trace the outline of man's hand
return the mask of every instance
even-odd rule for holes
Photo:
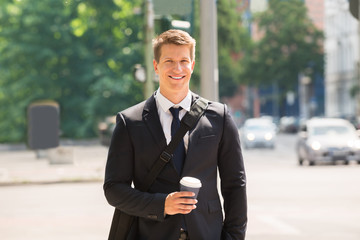
[[[193,197],[195,194],[192,192],[174,192],[169,194],[166,198],[165,203],[165,208],[164,213],[168,215],[183,214],[187,214],[191,212],[192,210],[196,208],[195,204],[199,201],[195,200],[197,199],[187,198],[184,197]]]

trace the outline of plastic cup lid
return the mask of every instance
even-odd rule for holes
[[[202,185],[200,180],[196,178],[192,177],[190,177],[186,176],[188,177],[183,177],[180,182],[180,184],[184,185],[185,186],[195,188],[200,188]]]

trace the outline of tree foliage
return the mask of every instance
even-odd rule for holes
[[[268,0],[269,9],[255,16],[254,20],[258,25],[260,32],[263,36],[258,42],[254,42],[252,46],[247,53],[243,63],[245,70],[242,77],[245,83],[257,86],[269,86],[273,83],[277,84],[281,90],[285,90],[294,89],[298,82],[298,74],[302,72],[310,75],[313,73],[322,74],[323,70],[323,49],[322,45],[323,39],[323,33],[317,29],[307,15],[307,9],[302,0]]]
[[[100,120],[142,100],[143,96],[141,84],[134,81],[132,71],[134,65],[143,62],[143,29],[142,0],[112,0],[108,1],[88,0],[0,0],[0,142],[22,141],[26,140],[27,120],[27,108],[32,102],[40,100],[54,100],[60,104],[60,126],[63,138],[83,138],[96,136],[97,124]],[[241,20],[235,0],[218,1],[218,28],[220,96],[231,96],[240,79],[241,66],[239,57],[248,43],[248,36],[241,24]],[[197,5],[194,16],[195,29],[193,33],[198,43],[197,50],[201,43],[199,37],[199,10]],[[193,89],[198,87],[200,55],[197,51],[197,67],[194,73],[192,83]]]
[[[238,4],[236,0],[230,0],[226,1],[218,1],[217,7],[218,15],[218,56],[219,78],[219,93],[220,97],[228,96],[232,96],[235,92],[240,82],[242,69],[241,60],[243,53],[250,43],[249,33],[242,23],[242,19],[238,9]]]
[[[0,141],[18,141],[26,139],[26,108],[32,101],[47,99],[54,100],[60,104],[61,128],[63,137],[81,138],[94,136],[96,132],[96,126],[99,119],[112,114],[142,99],[141,87],[133,79],[131,70],[134,64],[142,61],[142,22],[143,17],[139,14],[134,14],[134,10],[141,7],[141,1],[119,0],[108,1],[86,0],[66,0],[62,1],[46,0],[39,1],[25,0],[2,0],[0,4],[0,130]]]

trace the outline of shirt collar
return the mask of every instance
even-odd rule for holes
[[[180,103],[176,104],[173,103],[160,93],[160,89],[158,89],[155,96],[157,101],[164,112],[167,112],[170,108],[174,106],[177,107],[183,107],[181,108],[187,111],[190,111],[191,104],[192,98],[191,91],[188,91],[187,95],[186,96]]]

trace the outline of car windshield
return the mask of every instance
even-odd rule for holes
[[[266,125],[250,125],[246,126],[246,129],[249,131],[268,131],[272,128],[270,126]]]
[[[351,133],[350,129],[348,127],[342,126],[317,126],[313,128],[312,135],[320,136],[321,135],[345,135]]]

